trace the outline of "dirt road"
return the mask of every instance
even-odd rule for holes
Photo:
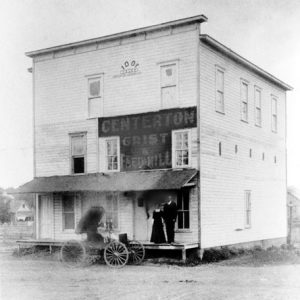
[[[64,299],[92,300],[97,299],[128,299],[132,300],[137,299],[223,299],[285,299],[300,300],[300,265],[287,265],[262,267],[236,266],[223,266],[219,264],[213,264],[194,267],[186,267],[146,264],[139,266],[128,266],[119,270],[114,270],[104,265],[97,265],[81,268],[67,268],[57,261],[51,261],[43,259],[35,260],[24,257],[19,258],[13,257],[8,253],[0,253],[0,266],[1,300],[53,299],[57,300]]]

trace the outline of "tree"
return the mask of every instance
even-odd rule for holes
[[[0,223],[10,222],[10,197],[3,193],[3,189],[1,192],[0,190]]]

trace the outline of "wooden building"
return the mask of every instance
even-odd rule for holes
[[[103,206],[106,211],[105,218],[113,221],[114,231],[128,234],[129,238],[149,242],[152,224],[151,216],[156,203],[163,203],[169,195],[177,202],[178,210],[175,239],[178,243],[198,248],[204,248],[261,241],[284,242],[287,234],[286,221],[286,93],[291,87],[207,35],[201,34],[200,27],[208,19],[202,15],[107,36],[25,53],[32,58],[34,129],[34,179],[20,188],[20,192],[36,193],[37,221],[37,239],[61,240],[79,238],[74,230],[83,213],[91,206]]]

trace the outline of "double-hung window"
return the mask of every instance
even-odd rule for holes
[[[62,195],[62,204],[63,224],[63,230],[71,230],[75,229],[75,195],[73,194],[67,193]]]
[[[261,102],[261,90],[257,87],[256,86],[254,91],[255,99],[255,125],[261,127],[262,125],[262,119]]]
[[[241,84],[241,120],[247,122],[248,122],[248,84],[244,81],[242,79]]]
[[[272,131],[276,133],[277,131],[278,124],[276,123],[278,122],[277,117],[277,98],[276,98],[273,96],[272,95],[271,102],[271,125]]]
[[[216,77],[216,111],[219,112],[224,113],[225,110],[224,105],[224,71],[220,67],[216,67],[215,75]]]
[[[75,134],[70,134],[71,144],[71,173],[74,174],[78,174],[85,173],[86,171],[86,133],[73,133]]]
[[[182,191],[178,193],[177,202],[177,227],[179,230],[182,229],[189,229],[190,227],[190,216],[189,197],[189,190],[185,189],[182,190]]]
[[[168,108],[176,106],[178,106],[178,65],[177,61],[168,63],[162,64],[160,64],[160,86],[161,100],[161,104],[162,108]]]
[[[177,130],[172,132],[172,164],[174,168],[177,168],[190,167],[191,163],[191,132],[190,128],[185,130]]]
[[[105,146],[106,154],[105,159],[106,163],[106,167],[107,171],[119,171],[120,169],[120,152],[119,141],[119,137],[110,137],[112,138],[107,138],[105,141]]]
[[[88,82],[88,117],[90,118],[94,118],[99,117],[103,115],[103,75],[96,75],[92,76],[88,76],[87,78]]]
[[[247,190],[246,190],[244,194],[245,196],[245,228],[250,228],[251,226],[251,191]]]

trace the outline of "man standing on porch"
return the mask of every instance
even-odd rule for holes
[[[167,239],[168,243],[173,243],[174,241],[174,229],[177,216],[177,207],[176,203],[172,200],[172,196],[168,196],[168,201],[164,206],[164,211],[163,216],[165,223],[166,227]]]

